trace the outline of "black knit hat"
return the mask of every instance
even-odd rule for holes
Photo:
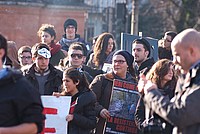
[[[135,39],[132,44],[136,43],[140,43],[144,45],[144,48],[145,46],[148,52],[149,50],[149,53],[147,57],[149,57],[151,53],[151,46],[148,41],[144,38],[140,37],[142,38]]]
[[[70,25],[71,25],[75,27],[75,31],[77,31],[77,24],[76,20],[72,19],[67,19],[64,24],[64,32],[65,32],[67,27]]]
[[[134,57],[127,51],[121,50],[119,50],[115,52],[113,56],[114,57],[116,55],[122,55],[125,59],[127,63],[127,64],[129,67],[133,65]]]

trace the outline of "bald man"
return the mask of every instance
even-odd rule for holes
[[[140,92],[145,94],[144,95],[145,106],[152,109],[156,113],[161,117],[170,123],[174,126],[173,134],[200,134],[200,99],[199,101],[200,95],[200,33],[194,29],[186,29],[177,35],[172,42],[171,47],[175,65],[179,67],[183,72],[185,72],[184,77],[179,79],[176,90],[176,95],[170,100],[166,98],[157,90],[157,86],[146,79],[145,76],[141,76],[138,86]]]

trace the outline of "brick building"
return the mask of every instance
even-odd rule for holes
[[[56,40],[58,41],[64,33],[63,29],[63,25],[64,21],[68,18],[73,18],[77,20],[78,25],[78,29],[77,33],[81,35],[81,37],[84,37],[85,27],[85,23],[87,15],[87,6],[84,5],[81,0],[79,4],[74,5],[73,2],[70,3],[71,0],[66,1],[62,3],[55,5],[56,4],[50,1],[50,0],[45,3],[46,0],[41,1],[39,0],[32,0],[25,1],[21,0],[12,1],[4,0],[0,0],[0,33],[4,35],[8,40],[12,40],[16,42],[18,48],[23,45],[29,45],[31,46],[40,41],[38,37],[37,36],[37,32],[42,23],[48,23],[54,25],[57,35]],[[77,4],[78,0],[76,0]],[[53,1],[56,2],[56,0]]]

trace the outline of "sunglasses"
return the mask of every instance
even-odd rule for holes
[[[115,60],[113,62],[115,63],[122,64],[127,61],[121,60]]]
[[[84,56],[81,54],[71,54],[72,59],[73,58],[78,57],[78,59],[80,59]]]

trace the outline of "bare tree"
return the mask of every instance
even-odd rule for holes
[[[168,0],[170,1],[162,0],[149,0],[148,3],[144,4],[140,7],[139,26],[139,28],[143,28],[143,32],[144,31],[148,32],[145,34],[149,35],[148,34],[157,32],[157,37],[166,31],[171,30],[179,32],[187,28],[194,28],[198,30],[200,30],[200,0]],[[150,28],[148,28],[144,26],[148,26]]]

